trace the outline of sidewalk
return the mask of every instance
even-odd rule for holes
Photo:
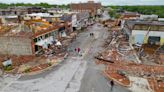
[[[81,64],[85,62],[84,61],[78,58],[76,59],[67,59],[66,65],[65,63],[59,70],[53,71],[49,74],[44,77],[39,78],[30,80],[22,81],[16,81],[14,82],[9,86],[5,89],[4,88],[4,92],[36,92],[34,91],[43,92],[69,92],[70,88],[74,90],[79,90],[78,89],[79,81],[81,80],[76,80],[78,84],[77,83],[77,88],[74,89],[74,84],[72,84],[75,81],[71,79],[80,79],[78,77],[79,71],[81,76],[84,74],[85,68],[85,64],[83,65]],[[69,88],[68,89],[68,85],[73,85]],[[79,68],[82,67],[84,68]],[[83,70],[78,70],[81,69]],[[70,82],[71,84],[69,84]],[[73,91],[75,92],[77,91]]]
[[[25,64],[27,65],[22,65],[22,67],[20,67],[20,68],[19,71],[20,69],[19,73],[23,73],[20,75],[24,76],[29,75],[33,75],[41,73],[50,69],[55,66],[56,66],[62,62],[63,60],[64,62],[64,59],[69,55],[66,53],[62,53],[64,54],[60,56],[56,56],[56,55],[52,57],[45,59],[44,58],[45,61],[40,63],[40,64],[33,65],[29,64],[31,65]],[[29,69],[28,71],[26,70]]]

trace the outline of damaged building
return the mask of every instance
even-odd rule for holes
[[[14,26],[13,28],[7,31],[2,34],[1,33],[0,40],[0,54],[7,55],[34,55],[38,53],[40,51],[44,49],[49,48],[50,45],[53,44],[54,40],[55,42],[57,38],[61,36],[59,36],[60,31],[64,30],[66,29],[62,29],[65,25],[61,23],[62,24],[57,25],[53,24],[49,24],[49,22],[47,22],[39,20],[34,20],[36,21],[26,21],[25,24],[22,24]]]
[[[41,7],[34,7],[36,6],[31,7],[33,6],[29,7],[20,6],[18,7],[9,7],[6,9],[0,9],[0,15],[2,16],[4,16],[8,15],[6,16],[11,15],[21,15],[34,13],[45,12],[45,11],[46,10]]]
[[[156,21],[135,21],[131,20],[133,21],[127,21],[124,29],[122,30],[128,35],[130,39],[130,42],[133,44],[146,44],[159,45],[163,45],[164,43],[164,23]]]
[[[164,23],[154,22],[150,22],[152,23],[136,23],[134,26],[132,31],[131,42],[134,44],[138,43],[143,44],[150,44],[159,45],[163,45],[164,43]]]

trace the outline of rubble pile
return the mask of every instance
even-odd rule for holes
[[[127,76],[123,74],[120,72],[114,72],[109,70],[109,67],[107,67],[107,68],[104,72],[104,74],[106,77],[111,79],[115,81],[119,84],[123,86],[129,87],[130,85],[130,81]]]
[[[10,57],[12,61],[12,65],[14,66],[18,66],[25,63],[30,62],[32,62],[35,57],[36,56],[31,55],[21,56],[23,55],[19,56],[13,55],[12,56],[8,56],[0,55],[0,61],[3,61],[7,60],[8,58],[9,57]],[[2,62],[1,63],[0,65],[2,65]]]
[[[149,78],[148,81],[150,85],[150,88],[154,90],[154,92],[164,92],[164,83],[163,79],[157,79]]]
[[[143,49],[143,55],[140,57],[143,62],[143,63],[147,64],[146,60],[147,61],[148,61],[154,64],[163,64],[164,62],[163,63],[164,60],[162,60],[161,56],[164,55],[163,51],[164,51],[163,49],[160,49],[161,47],[157,45],[151,45],[145,44],[141,46],[141,49]]]
[[[108,79],[113,80],[117,83],[123,86],[130,87],[131,82],[129,78],[129,76],[138,77],[144,78],[148,80],[150,87],[154,92],[164,92],[164,81],[162,81],[164,77],[164,67],[160,65],[153,65],[145,64],[137,62],[136,55],[138,58],[138,55],[137,50],[132,47],[121,32],[118,31],[113,37],[110,36],[106,42],[104,48],[105,46],[105,50],[97,55],[95,58],[97,59],[96,64],[102,64],[106,65],[106,69],[103,72],[103,73]],[[150,54],[154,53],[154,51],[145,49],[145,51],[149,51]],[[111,34],[114,32],[110,31]],[[159,47],[155,47],[153,48],[157,48]]]
[[[47,64],[40,64],[40,65],[29,68],[29,71],[27,71],[27,72],[36,72],[36,71],[42,70],[50,66],[48,63]],[[26,72],[26,71],[25,72]]]
[[[131,63],[118,62],[113,64],[108,64],[107,68],[109,71],[118,72],[116,71],[121,71],[125,73],[127,75],[141,77],[147,78],[148,76],[148,78],[151,77],[157,77],[159,78],[163,76],[164,74],[164,67],[160,66],[156,66],[146,65]]]

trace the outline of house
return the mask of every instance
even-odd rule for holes
[[[131,31],[130,40],[131,43],[133,44],[137,44],[137,43],[141,44],[145,44],[158,45],[164,45],[164,23],[156,21],[137,21],[139,22],[135,22],[133,27]]]
[[[93,1],[89,1],[86,3],[71,3],[70,6],[70,10],[76,12],[85,12],[83,11],[88,12],[89,12],[89,13],[91,17],[95,17],[97,14],[97,10],[100,9],[101,9],[102,5],[101,7],[101,3],[96,3]]]

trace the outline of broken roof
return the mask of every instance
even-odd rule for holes
[[[66,14],[64,15],[63,15],[60,19],[64,21],[71,21],[72,19],[72,14]]]
[[[32,36],[32,30],[27,26],[23,24],[18,24],[20,25],[15,25],[10,27],[10,28],[4,30],[3,34],[0,35],[2,36],[17,36],[30,37]]]
[[[130,29],[139,30],[143,30],[141,29],[145,30],[145,26],[147,29],[146,29],[147,31],[148,27],[151,27],[153,29],[155,27],[156,27],[156,31],[159,31],[157,30],[162,31],[164,30],[164,22],[155,21],[151,21],[137,20],[126,20],[125,23],[125,25],[129,27]],[[150,30],[151,30],[152,29],[150,29]]]
[[[64,27],[65,26],[64,23],[59,23],[61,22],[56,23],[55,21],[55,23],[51,23],[46,21],[42,19],[34,19],[36,20],[32,19],[34,20],[27,20],[21,23],[13,25],[4,26],[0,27],[1,28],[0,33],[1,36],[17,36],[30,37],[28,38],[44,34],[48,32],[49,32],[59,29],[60,27]]]
[[[152,22],[146,21],[142,21],[144,22],[135,22],[133,29],[136,30],[148,30],[150,27],[150,30],[154,31],[152,30],[157,31],[164,31],[164,23],[155,21],[150,21]]]

